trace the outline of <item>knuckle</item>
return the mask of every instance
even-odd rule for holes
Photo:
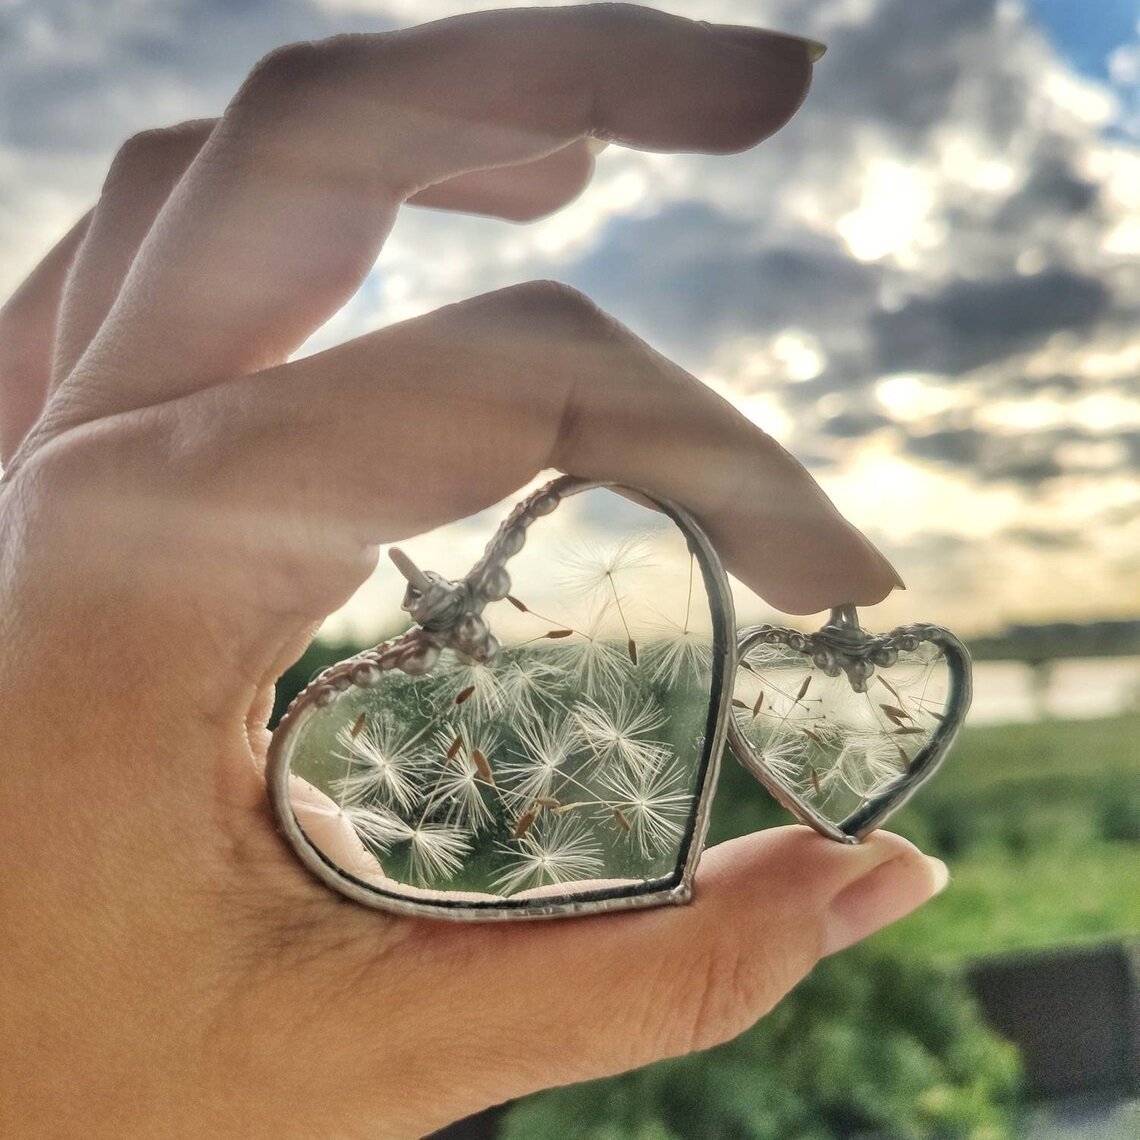
[[[610,337],[622,327],[600,308],[586,295],[572,286],[553,280],[540,279],[509,287],[498,294],[499,300],[519,321],[536,322],[547,331],[560,331],[569,336]]]
[[[126,179],[135,180],[182,158],[189,146],[196,146],[207,127],[206,121],[195,120],[168,127],[146,129],[131,136],[121,144],[112,162],[106,184],[110,184]]]
[[[315,41],[299,41],[276,48],[261,59],[251,71],[225,113],[224,119],[231,120],[251,115],[261,118],[270,115],[275,118],[308,105],[322,92],[342,83],[346,65],[359,36],[343,35]]]

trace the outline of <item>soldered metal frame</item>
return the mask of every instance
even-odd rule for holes
[[[421,572],[398,552],[393,558],[410,583],[404,606],[418,622],[407,633],[321,672],[292,702],[275,730],[269,748],[266,775],[268,795],[280,831],[307,869],[327,886],[361,904],[398,914],[458,921],[541,919],[688,902],[692,895],[693,880],[703,848],[731,715],[730,708],[737,657],[734,604],[728,578],[718,555],[699,523],[683,508],[642,489],[611,482],[562,476],[547,484],[517,504],[488,545],[483,557],[462,581],[451,582],[432,572]],[[536,519],[552,512],[563,499],[595,489],[608,489],[648,504],[672,520],[683,534],[702,574],[712,621],[711,688],[701,757],[695,777],[697,791],[674,871],[665,877],[615,886],[532,897],[477,899],[418,898],[364,881],[334,863],[307,837],[291,805],[290,776],[293,751],[308,721],[350,689],[376,685],[385,672],[397,668],[414,675],[430,672],[443,648],[453,648],[474,660],[489,660],[499,646],[480,614],[487,603],[504,598],[511,587],[506,562],[523,547],[527,529]]]
[[[825,817],[774,772],[750,743],[734,717],[730,717],[729,741],[736,758],[753,774],[779,803],[800,821],[832,839],[847,844],[857,844],[907,802],[922,785],[934,775],[952,746],[972,699],[971,659],[968,650],[954,634],[942,627],[924,623],[901,626],[880,636],[861,629],[855,607],[847,605],[834,608],[828,622],[813,635],[771,624],[743,629],[738,638],[738,660],[743,662],[752,648],[762,644],[785,646],[834,678],[844,671],[854,691],[863,692],[877,668],[891,668],[901,652],[912,652],[925,642],[937,646],[945,658],[949,673],[949,692],[938,725],[898,779],[870,798],[844,819],[836,823]]]

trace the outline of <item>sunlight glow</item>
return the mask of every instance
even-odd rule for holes
[[[919,238],[932,205],[932,194],[928,180],[918,168],[888,159],[873,161],[865,174],[860,203],[856,208],[838,219],[835,228],[853,256],[862,261],[875,261],[904,250]]]

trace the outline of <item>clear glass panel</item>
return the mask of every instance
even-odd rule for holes
[[[841,825],[871,800],[898,788],[944,718],[949,685],[949,668],[940,647],[924,641],[912,652],[901,652],[894,667],[877,669],[865,692],[856,692],[844,672],[831,678],[814,665],[810,656],[779,643],[755,645],[745,654],[737,673],[732,704],[735,721],[770,776],[828,821]]]
[[[713,673],[712,612],[700,569],[681,531],[667,518],[604,489],[568,497],[554,514],[531,525],[525,547],[508,565],[512,593],[483,612],[503,648],[488,665],[472,664],[446,650],[432,673],[419,677],[389,671],[373,688],[349,688],[332,706],[311,712],[290,749],[294,814],[308,838],[328,860],[364,882],[413,899],[480,901],[574,895],[603,888],[622,893],[677,876],[687,849],[703,779]],[[459,578],[469,567],[432,567]]]

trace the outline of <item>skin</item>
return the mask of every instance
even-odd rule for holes
[[[723,401],[570,289],[543,281],[473,298],[287,365],[289,354],[346,301],[367,273],[404,201],[528,220],[573,199],[589,181],[596,138],[649,150],[727,153],[753,146],[784,124],[807,94],[811,68],[804,44],[769,32],[711,26],[622,5],[482,13],[388,34],[282,48],[257,66],[220,120],[145,133],[123,145],[96,206],[43,262],[0,313],[0,717],[3,952],[0,968],[0,1134],[25,1137],[413,1137],[494,1102],[549,1085],[604,1075],[725,1040],[761,1017],[817,960],[913,909],[945,882],[943,868],[891,834],[846,849],[797,826],[768,831],[706,852],[691,906],[557,922],[473,927],[394,918],[344,902],[310,878],[273,831],[260,776],[273,680],[371,571],[381,546],[499,502],[546,468],[641,485],[696,512],[734,573],[784,611],[810,613],[844,601],[873,605],[900,583],[888,564],[835,510],[800,465]]]

